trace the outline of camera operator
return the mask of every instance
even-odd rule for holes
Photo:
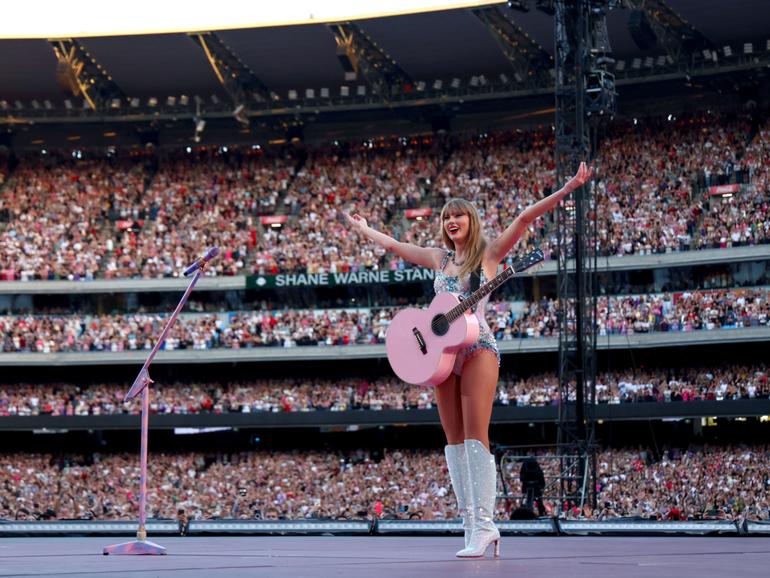
[[[533,512],[535,503],[538,509],[538,513],[541,517],[546,515],[546,510],[543,501],[543,491],[545,487],[544,473],[534,457],[523,458],[520,473],[520,477],[522,492],[526,497],[525,501],[526,507]]]

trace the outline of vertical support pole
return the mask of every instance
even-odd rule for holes
[[[146,527],[147,487],[148,446],[149,397],[149,385],[142,390],[141,430],[140,453],[140,484],[139,507],[139,527],[137,533],[137,540],[145,541],[147,537]]]
[[[582,503],[581,495],[586,488],[592,497],[595,489],[587,478],[587,472],[593,473],[593,412],[589,409],[595,398],[595,301],[594,297],[595,241],[596,225],[586,222],[595,212],[591,187],[587,185],[575,190],[564,205],[557,209],[557,295],[559,306],[559,391],[560,396],[558,434],[562,501],[572,506]],[[557,183],[563,183],[573,174],[580,162],[590,160],[591,146],[586,115],[586,78],[589,71],[593,13],[590,0],[555,0],[555,73],[556,83],[555,150]]]

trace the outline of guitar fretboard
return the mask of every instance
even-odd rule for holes
[[[512,266],[506,269],[475,291],[466,299],[446,313],[445,316],[450,323],[461,316],[469,309],[477,305],[481,300],[508,280],[515,274],[525,270],[530,267],[543,260],[543,251],[537,250],[514,262]]]
[[[451,322],[463,315],[465,311],[475,306],[485,297],[513,276],[514,272],[512,268],[508,268],[470,295],[470,296],[448,312],[446,314],[447,319]]]

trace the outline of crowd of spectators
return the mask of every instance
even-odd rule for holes
[[[648,119],[637,123],[618,123],[602,143],[599,158],[600,175],[597,180],[599,208],[600,240],[604,254],[660,253],[702,247],[707,244],[697,230],[708,191],[694,188],[700,183],[705,187],[726,182],[730,174],[736,170],[750,134],[750,124],[743,119],[705,113],[678,119],[673,117]]]
[[[555,179],[553,153],[553,136],[551,132],[534,131],[530,132],[515,131],[502,133],[485,133],[461,139],[455,146],[453,153],[437,177],[433,190],[433,204],[438,210],[449,198],[460,197],[471,200],[478,209],[486,236],[493,238],[504,230],[522,210],[553,190]],[[421,246],[442,246],[438,214],[430,221],[414,221],[405,234],[405,239]],[[528,248],[534,248],[543,237],[549,216],[543,216],[530,225],[527,236]]]
[[[434,390],[430,388],[407,385],[392,377],[382,377],[375,380],[356,378],[291,378],[205,383],[200,382],[167,384],[153,391],[150,406],[151,413],[174,414],[285,412],[377,410],[421,410],[435,407]],[[597,403],[610,404],[649,402],[710,401],[769,398],[768,367],[757,365],[675,369],[646,369],[603,372],[597,376],[596,395]],[[0,384],[0,416],[33,416],[137,414],[140,410],[140,400],[122,401],[129,384],[122,384],[23,383],[19,384]],[[558,377],[554,372],[523,377],[508,373],[500,377],[495,398],[495,405],[522,407],[556,405],[559,400]]]
[[[341,214],[350,211],[362,213],[372,225],[403,239],[426,246],[440,244],[437,211],[448,197],[466,197],[478,205],[487,235],[496,236],[524,208],[556,188],[551,129],[480,134],[382,139],[317,147],[303,151],[248,149],[194,151],[164,156],[152,168],[147,160],[24,158],[0,188],[0,274],[5,279],[164,277],[176,275],[211,244],[224,248],[208,274],[225,274],[339,271],[406,267],[405,262],[352,235]],[[605,255],[642,254],[765,243],[768,238],[768,169],[764,161],[770,153],[769,124],[754,129],[744,118],[705,113],[690,116],[617,121],[599,141],[595,182],[600,250]],[[552,254],[556,246],[552,214],[532,222],[524,239],[525,247],[541,246]],[[707,187],[737,180],[744,184],[730,196],[709,196]],[[406,208],[434,208],[432,217],[418,221],[403,219]],[[263,227],[258,216],[277,213],[288,217],[282,228]]]
[[[596,402],[604,404],[637,403],[642,402],[711,401],[765,398],[770,397],[770,387],[767,368],[761,365],[751,367],[747,366],[665,369],[640,369],[604,372],[598,374],[596,380]],[[557,374],[539,374],[523,378],[512,376],[503,376],[498,385],[496,403],[501,405],[538,406],[557,404],[559,399],[559,383]]]
[[[598,480],[599,486],[597,511],[586,512],[591,518],[612,518],[618,516],[633,516],[661,520],[714,519],[768,519],[770,515],[770,469],[767,464],[770,450],[767,446],[705,447],[699,451],[668,450],[657,460],[650,451],[632,452],[602,452],[597,457]]]
[[[677,447],[629,450],[605,449],[597,452],[597,508],[586,504],[582,509],[573,504],[562,504],[548,496],[558,495],[558,474],[559,462],[554,452],[546,449],[532,452],[543,472],[545,484],[541,515],[559,515],[567,518],[609,520],[620,517],[673,521],[682,520],[718,520],[767,519],[770,514],[770,469],[766,462],[770,448],[762,445],[752,446],[735,445],[720,447],[700,446],[687,449]],[[501,462],[501,467],[515,494],[520,491],[517,485],[523,454],[520,450],[508,450]],[[512,505],[521,505],[521,499],[514,499]]]
[[[347,455],[309,451],[281,452],[264,451],[214,456],[199,454],[154,454],[149,463],[148,484],[148,511],[151,517],[176,518],[181,509],[191,519],[234,518],[364,518],[378,511],[394,516],[429,510],[431,515],[451,511],[447,474],[442,466],[443,458],[438,452],[418,451],[390,451],[377,462],[362,450]],[[49,455],[14,454],[3,458],[3,484],[0,490],[0,519],[18,518],[35,519],[130,519],[136,516],[139,464],[134,455],[100,455],[56,458]]]
[[[11,280],[55,279],[89,280],[98,277],[105,257],[114,247],[114,240],[110,232],[109,207],[111,194],[133,199],[142,196],[145,180],[145,173],[143,164],[128,161],[79,160],[53,157],[33,163],[21,163],[0,191],[0,214],[4,217],[0,223],[0,279]]]
[[[340,346],[384,343],[388,325],[400,308],[385,308],[260,310],[180,315],[162,347],[168,350],[185,349],[199,350],[251,348],[255,347]],[[598,299],[598,335],[727,329],[767,326],[770,319],[769,288],[741,288],[673,293],[602,297]],[[168,318],[164,313],[136,313],[120,315],[0,315],[1,351],[6,352],[35,352],[39,353],[101,351],[109,352],[151,349]],[[539,301],[526,303],[506,301],[489,302],[486,312],[489,324],[497,339],[503,341],[524,338],[545,338],[558,336],[558,304],[556,300],[543,298]]]
[[[692,249],[730,247],[767,242],[767,182],[762,177],[762,159],[767,155],[767,129],[750,141],[750,123],[744,119],[705,113],[683,118],[653,118],[616,123],[600,143],[594,164],[600,253],[607,255],[650,254]],[[437,178],[433,204],[439,208],[448,197],[459,196],[471,199],[479,209],[487,236],[493,237],[508,225],[522,209],[553,191],[555,183],[552,133],[534,132],[486,134],[461,141]],[[557,245],[553,217],[545,215],[531,224],[523,240],[526,251],[539,246],[552,257]],[[439,222],[435,220],[412,222],[406,238],[418,244],[430,246],[440,243]],[[749,176],[747,187],[730,197],[708,196],[708,187],[731,182],[736,172]]]
[[[118,239],[114,250],[105,264],[104,277],[170,277],[176,274],[212,246],[221,247],[221,254],[210,265],[208,274],[225,275],[243,274],[251,251],[258,245],[259,215],[274,214],[279,199],[289,187],[297,162],[290,153],[267,155],[261,150],[254,149],[242,154],[201,153],[185,155],[162,162],[148,190],[138,197],[120,197],[115,200],[115,209],[124,225],[117,233]]]
[[[437,172],[446,153],[441,138],[368,140],[357,147],[338,145],[313,151],[299,172],[283,202],[291,218],[284,227],[265,231],[255,255],[254,271],[261,274],[289,271],[334,272],[380,268],[390,259],[381,248],[365,243],[351,233],[343,216],[344,212],[359,213],[366,217],[370,225],[381,230],[389,230],[394,216],[403,214],[403,210],[420,206],[431,181]]]
[[[398,238],[429,246],[439,244],[438,220],[404,221],[404,209],[441,206],[448,197],[463,196],[477,203],[488,235],[496,235],[525,207],[555,188],[552,132],[534,131],[483,134],[446,140],[433,137],[321,148],[300,161],[292,153],[202,154],[161,159],[157,170],[138,160],[23,159],[8,177],[8,166],[0,161],[0,279],[80,279],[174,276],[211,244],[225,249],[208,274],[340,271],[405,267],[406,263],[351,235],[341,212],[355,211]],[[600,141],[596,184],[601,252],[621,255],[766,243],[769,235],[770,131],[766,125],[754,133],[743,119],[701,115],[676,120],[618,124]],[[228,455],[156,454],[150,462],[149,507],[153,517],[228,518],[453,518],[457,513],[441,451],[303,452],[262,451]],[[770,507],[769,449],[764,446],[652,450],[603,450],[598,456],[599,508],[564,512],[573,517],[639,516],[658,519],[768,518]],[[0,489],[0,519],[135,519],[139,463],[134,455],[57,456],[42,454],[3,455]],[[409,386],[395,379],[293,379],[177,384],[153,390],[151,412],[170,414],[426,409],[435,407],[433,389]],[[165,349],[201,349],[382,343],[395,308],[216,312],[183,315],[168,337]],[[767,288],[599,297],[598,333],[602,335],[767,326],[769,310]],[[0,317],[3,352],[117,351],[150,349],[168,317],[143,313],[120,315],[9,315]],[[770,398],[767,367],[758,365],[679,369],[647,369],[606,372],[597,376],[597,400],[602,404]],[[0,416],[138,414],[138,401],[122,402],[128,384],[0,384]],[[558,330],[557,303],[547,299],[529,303],[491,302],[486,314],[498,340],[555,337]],[[557,375],[503,375],[497,387],[496,405],[538,406],[558,404]],[[532,223],[523,243],[555,250],[550,215]],[[702,188],[740,180],[745,185],[731,196],[707,196]],[[259,215],[286,214],[289,221],[281,228],[262,227]],[[498,515],[507,516],[520,502],[499,500]],[[566,507],[547,500],[549,513]],[[513,464],[504,474],[516,478]]]
[[[770,125],[760,129],[747,147],[741,161],[742,171],[749,175],[749,185],[738,194],[711,195],[705,203],[703,218],[696,235],[696,240],[701,247],[722,248],[761,244],[770,241],[770,173],[767,161],[770,156]]]
[[[643,333],[679,331],[684,332],[766,326],[770,318],[770,307],[767,288],[736,289],[676,292],[670,293],[622,296],[602,296],[597,299],[597,333],[599,337],[616,334],[625,335]],[[522,315],[518,331],[512,330],[514,337],[523,334],[534,337],[558,336],[557,312],[559,303],[553,299],[544,299],[539,302],[529,303]]]
[[[380,452],[259,451],[211,455],[200,453],[154,454],[148,465],[148,517],[178,519],[297,519],[320,518],[353,519],[371,518],[454,519],[457,513],[442,451],[393,449]],[[597,519],[632,516],[655,519],[767,519],[770,514],[770,449],[765,445],[665,449],[660,455],[650,450],[602,450],[597,457],[598,508],[573,509],[546,498],[546,513]],[[0,519],[137,519],[139,460],[134,454],[91,454],[84,456],[56,456],[48,454],[13,454],[3,456],[0,492]],[[522,496],[516,461],[504,461],[502,474],[510,494]],[[506,519],[521,502],[519,498],[498,499],[496,516]],[[552,492],[554,461],[540,456],[547,482],[545,496]]]

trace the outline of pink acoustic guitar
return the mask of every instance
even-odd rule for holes
[[[477,317],[470,309],[486,296],[516,274],[525,270],[545,259],[542,250],[536,250],[526,255],[475,291],[465,300],[459,294],[446,292],[436,295],[427,309],[408,308],[398,313],[390,324],[386,334],[386,346],[387,356],[393,370],[399,378],[408,383],[418,385],[438,385],[448,377],[453,368],[457,350],[475,342],[479,335],[479,323]]]

